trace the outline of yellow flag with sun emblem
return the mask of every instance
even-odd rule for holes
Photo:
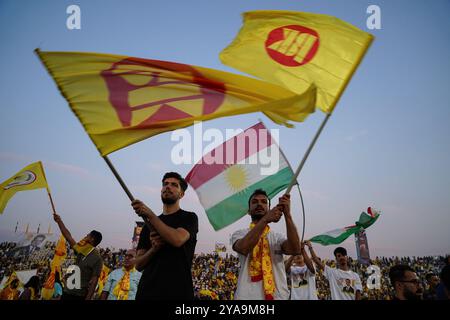
[[[220,58],[223,63],[237,69],[265,80],[285,87],[297,93],[302,92],[313,83],[317,88],[317,106],[326,113],[331,113],[374,38],[371,34],[365,32],[342,20],[328,15],[289,11],[252,11],[243,14],[244,23],[239,33],[231,44],[221,52]]]
[[[260,111],[265,113],[271,120],[279,124],[290,126],[289,121],[303,121],[315,108],[315,87],[311,86],[299,94],[278,86],[258,80],[221,71],[177,63],[114,55],[105,54],[70,52],[43,52],[35,50],[39,57],[57,84],[60,90],[95,145],[103,156],[129,145],[160,133],[192,125],[196,121],[204,121],[216,118]]]
[[[43,168],[42,163],[39,161],[28,166],[23,169],[17,173],[12,177],[0,184],[0,214],[2,214],[8,202],[17,192],[42,188],[49,190],[45,175]]]
[[[191,170],[185,179],[195,190],[211,224],[216,231],[231,224],[247,214],[248,210],[248,199],[255,189],[265,189],[270,199],[283,190],[287,188],[293,177],[293,170],[264,124],[260,122],[207,153],[202,158]],[[270,154],[270,163],[266,160]],[[265,159],[263,164],[261,159]]]

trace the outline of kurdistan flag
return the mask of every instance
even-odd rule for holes
[[[380,214],[375,210],[369,207],[367,212],[362,212],[360,216],[358,221],[353,225],[329,231],[325,233],[316,236],[310,239],[311,242],[319,243],[323,245],[332,245],[339,244],[346,240],[349,236],[358,232],[362,229],[366,229],[374,223],[378,219]]]
[[[203,156],[187,175],[186,180],[195,190],[213,228],[219,230],[229,225],[246,215],[248,211],[248,199],[255,189],[264,189],[271,199],[290,184],[293,175],[293,171],[275,141],[262,123],[258,123],[232,138]],[[273,162],[270,168],[263,165],[261,159],[267,158],[269,154]]]

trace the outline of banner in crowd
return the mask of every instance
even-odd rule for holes
[[[41,249],[46,243],[54,241],[54,236],[52,235],[40,233],[36,234],[32,233],[24,233],[18,236],[17,246],[9,252],[9,257],[15,258],[29,255],[36,251]]]
[[[4,276],[1,282],[0,283],[0,288],[2,289],[6,287],[15,277],[19,280],[19,288],[21,287],[29,281],[31,277],[37,274],[37,269],[30,269],[32,270],[15,271],[10,275],[12,276]]]
[[[247,77],[211,69],[171,62],[108,54],[73,52],[42,52],[36,48],[36,53],[56,83],[60,91],[103,157],[119,149],[161,133],[192,125],[196,121],[205,121],[217,118],[256,112],[263,112],[273,121],[290,127],[289,121],[302,121],[315,110],[316,91],[314,85],[309,86],[300,93],[295,93],[283,87]]]
[[[373,40],[373,36],[344,21],[332,16],[312,13],[288,11],[252,11],[243,14],[243,25],[239,33],[231,44],[221,52],[220,59],[224,64],[262,79],[285,87],[297,93],[304,92],[313,82],[317,89],[317,106],[326,113],[331,113]]]
[[[226,252],[226,245],[222,243],[215,243],[215,252],[219,253],[220,252]]]
[[[186,180],[195,190],[211,224],[216,231],[221,229],[233,223],[247,214],[248,210],[248,200],[251,194],[257,189],[265,189],[270,199],[283,190],[287,188],[294,174],[287,160],[265,126],[260,122],[241,133],[233,137],[203,156],[201,160],[193,167],[186,177]],[[265,166],[261,163],[260,158],[269,156],[273,159],[277,159],[277,166],[265,174]],[[217,155],[226,160],[219,163],[212,161]]]
[[[356,249],[358,261],[362,264],[365,265],[370,265],[370,256],[367,238],[367,236],[364,229],[359,232],[355,234]]]

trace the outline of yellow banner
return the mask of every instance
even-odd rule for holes
[[[317,88],[317,106],[326,113],[331,113],[345,88],[373,40],[373,36],[336,17],[326,15],[288,11],[252,11],[243,14],[243,26],[233,42],[220,53],[220,60],[227,65],[275,84],[281,85],[297,93],[303,92],[313,83]]]
[[[12,177],[0,184],[0,214],[3,213],[4,209],[9,201],[17,192],[42,188],[49,190],[45,175],[43,168],[42,163],[39,161],[28,166],[23,169],[17,173]]]
[[[221,71],[177,63],[106,54],[67,52],[43,52],[35,50],[39,57],[53,78],[75,114],[102,155],[106,155],[131,144],[161,133],[192,125],[196,121],[204,121],[216,118],[260,111],[264,113],[276,123],[291,126],[287,121],[302,121],[315,110],[315,87],[311,86],[299,93],[295,93],[282,87],[258,80]]]

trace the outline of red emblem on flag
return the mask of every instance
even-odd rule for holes
[[[294,67],[303,65],[311,61],[314,57],[319,47],[319,35],[315,30],[297,25],[289,25],[274,29],[269,33],[265,43],[265,47],[268,54],[272,59],[281,64],[287,66]]]
[[[159,122],[184,119],[193,117],[194,116],[172,105],[179,101],[193,101],[202,100],[202,106],[201,114],[206,115],[215,112],[223,102],[225,97],[225,84],[205,78],[200,72],[191,66],[187,65],[162,61],[141,59],[139,58],[128,58],[113,64],[109,69],[101,72],[109,91],[109,100],[114,108],[123,127],[128,127],[132,126],[133,112],[149,108],[158,108],[153,114],[133,127],[136,128],[144,128]],[[139,105],[130,105],[130,94],[137,90],[143,89],[152,90],[157,90],[164,86],[170,87],[176,85],[185,85],[187,88],[198,87],[198,94],[188,94],[177,97],[169,98],[153,101],[149,101]],[[191,77],[191,79],[184,81],[165,78],[161,77],[161,73],[166,71],[181,74]],[[125,77],[132,75],[136,75],[141,76],[145,83],[141,84],[130,83]],[[159,68],[162,72],[152,71]]]

